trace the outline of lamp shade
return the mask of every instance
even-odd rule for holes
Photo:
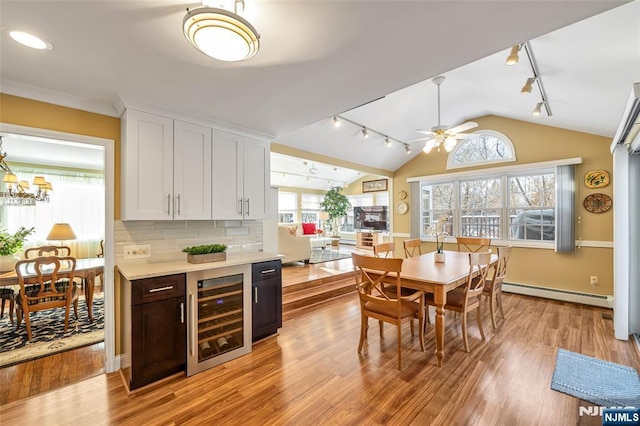
[[[42,176],[35,176],[34,179],[33,184],[36,185],[44,185],[46,182],[44,177]]]
[[[71,226],[67,223],[57,223],[53,225],[53,226],[48,235],[46,239],[49,240],[61,240],[59,241],[68,240],[73,240],[77,238]]]
[[[328,220],[329,218],[329,213],[324,211],[319,213],[319,219],[322,220]]]

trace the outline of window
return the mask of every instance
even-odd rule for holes
[[[533,240],[555,240],[555,174],[542,174],[536,175],[509,177],[509,207],[510,229],[510,239]]]
[[[315,223],[319,227],[321,227],[319,216],[321,209],[320,204],[324,198],[324,195],[318,194],[305,194],[303,193],[301,197],[302,206],[302,223]]]
[[[278,223],[291,223],[296,222],[297,210],[297,194],[292,192],[282,192],[278,191]]]
[[[421,237],[429,237],[428,227],[432,227],[439,218],[444,216],[449,219],[447,234],[453,236],[482,237],[505,240],[522,240],[555,241],[555,209],[555,172],[551,170],[540,170],[522,174],[509,173],[488,176],[481,179],[460,179],[432,184],[421,182]]]
[[[23,179],[32,182],[35,176],[44,174],[51,183],[53,188],[49,203],[38,203],[33,207],[12,207],[3,208],[1,214],[3,224],[0,228],[6,228],[12,233],[21,226],[36,228],[34,234],[28,237],[25,247],[44,245],[51,245],[52,241],[47,241],[46,238],[53,224],[62,222],[70,223],[78,240],[65,241],[64,245],[70,246],[74,256],[79,257],[94,256],[94,250],[100,240],[104,238],[105,220],[104,202],[105,196],[105,184],[104,175],[100,172],[57,169],[38,165],[35,172],[33,167],[15,166],[11,169]]]
[[[448,155],[447,169],[460,168],[481,165],[515,161],[515,151],[512,143],[505,135],[495,131],[487,130],[483,130],[482,133],[478,133],[477,136],[465,140],[457,145],[452,152]]]

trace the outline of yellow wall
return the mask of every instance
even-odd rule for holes
[[[115,140],[115,217],[119,220],[120,202],[119,190],[120,186],[120,118],[112,117],[27,99],[0,93],[0,122],[5,123],[76,134]]]
[[[478,130],[488,129],[500,132],[507,136],[515,146],[517,162],[508,164],[522,164],[577,157],[583,157],[583,164],[576,167],[576,197],[577,213],[580,219],[576,229],[576,238],[589,241],[611,242],[613,238],[613,218],[612,211],[600,214],[588,213],[581,204],[588,194],[599,192],[612,196],[612,184],[604,188],[587,189],[582,181],[585,173],[592,170],[604,170],[612,172],[612,157],[609,151],[610,139],[604,137],[494,116],[486,116],[474,119],[479,125]],[[584,247],[572,254],[558,254],[552,250],[515,248],[506,281],[511,282],[596,294],[609,295],[613,293],[613,249]],[[447,153],[442,149],[441,152],[421,153],[395,172],[392,205],[398,203],[398,192],[403,189],[409,193],[407,178],[475,169],[464,169],[446,170]],[[409,215],[394,214],[394,233],[409,233]],[[591,275],[599,276],[599,286],[593,287],[588,283]],[[433,251],[435,244],[423,243],[423,248]],[[397,238],[396,243],[401,248],[403,238]]]

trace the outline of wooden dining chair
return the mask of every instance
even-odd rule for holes
[[[414,239],[408,239],[403,241],[403,245],[405,257],[408,258],[420,255],[422,254],[421,247],[422,241],[418,238]]]
[[[65,315],[64,331],[67,332],[70,308],[73,303],[76,320],[78,316],[78,289],[73,281],[76,262],[76,258],[51,256],[49,257],[39,257],[35,259],[27,259],[17,262],[15,268],[20,291],[16,296],[16,330],[18,330],[24,317],[28,340],[32,339],[30,313],[47,309],[65,307]]]
[[[424,351],[423,317],[424,313],[424,294],[420,291],[415,291],[413,297],[402,297],[398,291],[395,297],[391,297],[382,289],[382,283],[390,279],[395,280],[396,289],[401,288],[401,271],[403,259],[399,258],[379,258],[352,253],[355,279],[360,302],[361,314],[361,330],[358,350],[361,354],[364,343],[367,339],[368,323],[369,318],[377,319],[380,323],[380,336],[383,337],[383,321],[397,326],[398,369],[401,370],[402,362],[401,352],[402,348],[402,323],[411,322],[411,331],[414,336],[413,320],[418,318],[420,349]]]
[[[497,265],[493,270],[494,271],[492,279],[487,279],[482,295],[489,299],[489,307],[493,328],[496,328],[495,308],[499,308],[503,320],[505,318],[502,303],[502,286],[506,274],[508,262],[511,256],[512,246],[510,245],[504,247],[497,247],[498,258],[499,257]]]
[[[34,259],[40,257],[54,256],[61,257],[66,257],[71,256],[71,248],[67,246],[56,246],[50,245],[46,246],[33,247],[28,249],[24,252],[24,259]]]
[[[104,291],[104,272],[103,270],[95,277],[100,279],[100,286],[101,291]],[[99,258],[104,258],[104,240],[100,240],[100,252],[95,256]]]
[[[387,242],[385,243],[380,243],[373,246],[374,256],[380,258],[393,258],[395,254],[395,242]]]
[[[8,313],[11,325],[15,322],[13,320],[13,316],[15,301],[15,288],[12,286],[5,286],[0,288],[0,317],[1,319],[4,315],[5,304],[8,300],[9,304]]]
[[[464,343],[466,352],[469,352],[467,332],[467,313],[477,309],[477,317],[478,327],[483,341],[486,340],[482,326],[481,315],[481,296],[488,274],[488,266],[491,261],[491,251],[479,253],[469,253],[469,273],[465,285],[460,288],[455,289],[447,293],[447,301],[444,308],[454,312],[461,313],[462,317],[461,325]],[[425,303],[429,305],[435,306],[433,294],[427,293],[425,296]]]
[[[457,250],[460,252],[484,252],[490,249],[491,238],[462,237],[461,237],[456,237],[457,243]]]

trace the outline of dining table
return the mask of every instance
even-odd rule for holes
[[[435,323],[436,341],[436,351],[437,365],[441,367],[444,359],[445,306],[447,299],[447,293],[466,283],[470,269],[468,252],[445,251],[445,262],[436,262],[434,252],[404,259],[401,272],[401,286],[434,294],[434,301],[436,309]],[[498,255],[492,255],[488,268],[495,267],[498,261]],[[480,272],[476,269],[473,274],[475,277]]]
[[[104,258],[93,257],[95,258],[80,258],[76,259],[76,264],[74,273],[74,277],[84,278],[85,282],[85,299],[90,322],[94,321],[92,308],[94,291],[95,289],[95,277],[104,271]],[[0,274],[0,286],[14,286],[19,284],[16,272],[14,270]]]

